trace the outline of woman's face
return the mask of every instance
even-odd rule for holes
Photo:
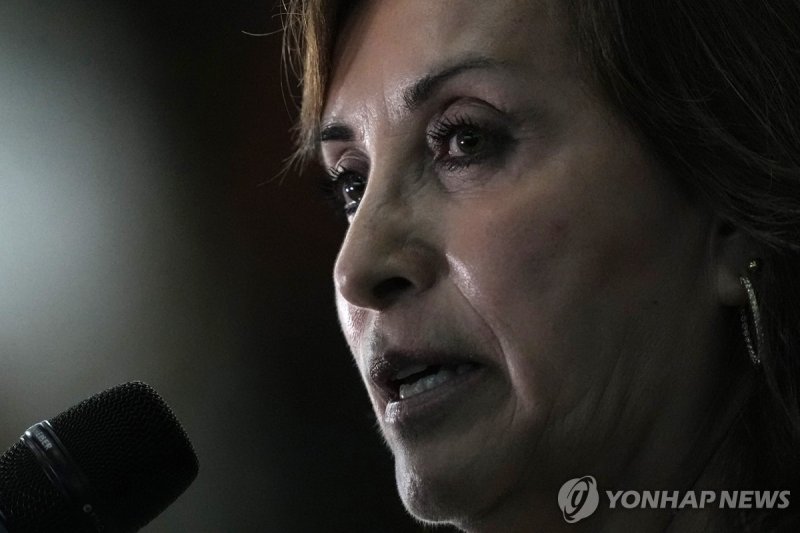
[[[718,331],[718,304],[709,287],[711,217],[694,205],[662,171],[633,135],[602,102],[577,63],[562,14],[546,1],[407,0],[364,3],[340,33],[320,134],[324,164],[332,168],[349,212],[350,225],[334,270],[339,317],[386,440],[395,457],[398,488],[408,509],[420,518],[470,524],[488,523],[515,506],[533,508],[538,500],[556,513],[557,488],[569,478],[591,474],[607,484],[657,471],[702,431],[704,408],[712,392],[713,363],[707,355]]]

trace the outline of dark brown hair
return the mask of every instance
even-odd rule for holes
[[[761,268],[752,278],[762,317],[765,341],[761,351],[762,364],[742,435],[750,452],[749,470],[743,479],[760,487],[798,485],[800,440],[800,198],[800,3],[793,0],[731,0],[720,4],[710,0],[568,0],[568,11],[582,60],[609,103],[641,137],[671,175],[704,200],[726,223],[750,236],[758,246]]]
[[[741,476],[744,483],[758,484],[758,488],[798,488],[800,445],[800,181],[800,2],[793,0],[562,0],[582,63],[607,103],[629,124],[672,176],[710,206],[732,228],[743,232],[756,243],[762,267],[752,278],[762,316],[765,338],[755,390],[740,437],[759,465]],[[316,151],[315,133],[322,107],[336,28],[355,2],[330,0],[291,0],[286,3],[287,49],[291,52],[303,90],[295,159],[303,160]]]
[[[283,50],[284,64],[299,82],[301,93],[299,116],[295,128],[295,141],[296,149],[289,162],[299,167],[304,166],[315,153],[317,148],[316,134],[318,128],[328,81],[334,42],[334,35],[340,21],[356,2],[345,0],[284,0],[284,45]]]

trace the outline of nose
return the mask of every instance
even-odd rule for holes
[[[337,291],[346,301],[357,307],[381,311],[402,299],[422,293],[434,286],[439,276],[440,264],[432,242],[428,239],[432,226],[413,214],[414,209],[387,202],[377,205],[370,204],[366,195],[342,244],[334,269],[334,280]]]

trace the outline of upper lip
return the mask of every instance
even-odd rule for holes
[[[472,354],[442,350],[404,350],[392,349],[378,354],[368,362],[368,372],[370,379],[376,386],[385,400],[390,401],[399,399],[400,378],[403,372],[410,372],[416,367],[421,365],[428,366],[436,365],[441,366],[456,366],[462,364],[470,364],[481,365],[482,363],[477,357]]]

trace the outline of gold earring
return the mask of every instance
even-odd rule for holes
[[[753,366],[758,367],[761,363],[761,355],[764,344],[763,328],[761,322],[761,317],[755,292],[751,282],[747,276],[741,276],[740,281],[748,297],[748,306],[740,307],[740,317],[744,339]],[[758,259],[752,259],[748,265],[748,271],[753,273],[758,270],[760,265]],[[751,320],[755,334],[753,339],[747,315],[746,307],[749,307],[752,320]]]

